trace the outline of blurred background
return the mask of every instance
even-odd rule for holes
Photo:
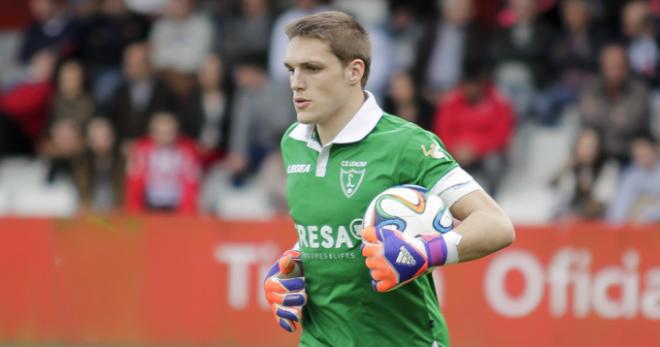
[[[519,241],[507,261],[466,266],[465,272],[449,271],[443,276],[468,281],[465,287],[495,286],[492,292],[474,292],[493,311],[484,315],[481,327],[508,319],[536,318],[547,331],[523,324],[529,336],[535,331],[552,345],[606,345],[635,334],[637,345],[660,346],[660,335],[649,325],[660,317],[660,170],[660,0],[388,0],[1,0],[0,10],[0,239],[0,280],[7,283],[0,291],[0,342],[84,344],[275,346],[292,344],[296,340],[270,329],[269,314],[253,285],[267,263],[295,239],[284,194],[285,176],[278,150],[280,136],[295,119],[283,56],[288,42],[283,29],[288,22],[320,10],[337,9],[353,14],[369,31],[373,47],[371,75],[367,86],[385,111],[401,116],[438,135],[456,160],[491,193],[519,227]],[[494,331],[479,340],[468,327],[456,326],[458,346],[526,345]],[[553,282],[572,287],[573,316],[564,316]],[[438,275],[439,297],[461,296],[465,289]],[[593,329],[608,329],[610,335],[582,334],[569,327],[576,320]],[[447,303],[447,316],[459,322],[467,314]],[[242,333],[253,323],[256,314],[263,337]],[[599,266],[619,266],[598,282]],[[498,292],[508,304],[489,306]],[[491,266],[499,265],[500,277],[489,277]],[[181,301],[195,298],[195,309]],[[553,287],[554,298],[542,289]]]

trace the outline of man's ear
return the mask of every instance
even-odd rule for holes
[[[350,84],[352,85],[361,83],[361,81],[365,71],[365,62],[361,59],[355,59],[347,64],[346,71],[346,76]]]

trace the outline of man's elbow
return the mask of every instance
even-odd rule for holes
[[[499,249],[504,248],[510,245],[515,241],[516,235],[515,229],[513,224],[509,217],[504,215],[499,218],[501,219],[500,224],[500,235],[499,240],[500,238]]]

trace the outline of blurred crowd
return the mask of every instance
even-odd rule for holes
[[[552,213],[558,219],[606,219],[615,224],[660,222],[660,0],[633,1],[583,0],[441,0],[437,1],[369,0],[352,1],[288,0],[29,0],[32,22],[21,31],[21,42],[15,56],[18,69],[0,76],[0,160],[22,156],[39,158],[48,164],[44,183],[73,182],[81,210],[100,212],[122,209],[130,211],[169,211],[175,213],[214,213],[227,206],[224,193],[256,186],[274,211],[287,213],[283,192],[285,176],[278,153],[280,136],[295,119],[288,83],[288,73],[282,63],[288,41],[283,28],[290,21],[321,10],[340,9],[357,17],[370,33],[373,49],[371,75],[367,87],[386,111],[403,117],[437,134],[457,161],[497,198],[502,179],[511,169],[513,140],[522,124],[556,128],[569,117],[578,118],[570,159],[549,183],[560,197]]]

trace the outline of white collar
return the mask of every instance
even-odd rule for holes
[[[378,105],[373,94],[365,90],[367,98],[358,111],[351,119],[330,142],[324,146],[341,143],[341,144],[358,142],[363,139],[373,130],[383,114],[383,110]],[[307,142],[308,147],[321,151],[321,147],[319,143],[312,135],[314,134],[315,124],[305,124],[299,123],[289,134],[290,137],[297,140]]]

